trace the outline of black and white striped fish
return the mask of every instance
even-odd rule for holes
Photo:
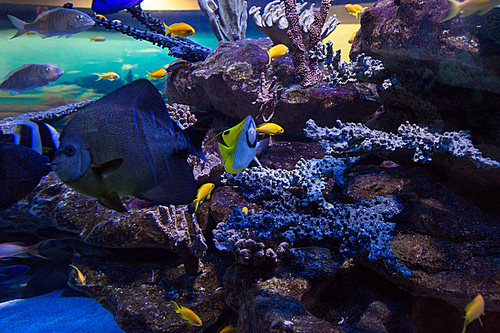
[[[26,120],[16,120],[8,124],[15,127],[14,133],[6,133],[0,134],[0,141],[7,143],[12,143],[30,148],[42,155],[47,157],[51,162],[59,145],[59,134],[55,128],[45,123]]]

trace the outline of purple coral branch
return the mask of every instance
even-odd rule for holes
[[[302,40],[302,28],[299,23],[299,18],[297,13],[295,0],[283,0],[285,7],[285,13],[288,23],[288,28],[287,32],[292,44],[291,55],[294,66],[301,80],[301,87],[310,87],[322,81],[322,75],[318,67],[317,59],[308,59],[307,51]],[[309,39],[308,48],[313,51],[320,40],[321,42],[321,32],[332,0],[322,0],[320,8],[315,13],[315,18],[309,29]]]

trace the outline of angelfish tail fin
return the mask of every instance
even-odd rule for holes
[[[11,39],[15,38],[27,32],[24,28],[27,23],[28,22],[23,21],[20,19],[16,17],[11,15],[7,15],[9,19],[12,23],[18,30],[14,36],[9,39]]]
[[[462,9],[460,5],[461,5],[461,3],[455,0],[448,0],[450,3],[451,7],[447,17],[440,21],[440,23],[444,22],[454,17],[459,14]]]
[[[207,132],[210,128],[214,117],[210,117],[205,119],[197,121],[194,125],[183,131],[188,139],[189,144],[186,150],[189,153],[199,157],[205,161],[208,162],[204,155],[202,151],[202,143],[205,138]]]

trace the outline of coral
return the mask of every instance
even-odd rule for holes
[[[198,4],[210,23],[211,28],[218,41],[227,40],[232,41],[245,39],[248,15],[247,12],[247,2],[242,0],[198,0]]]
[[[102,18],[94,18],[97,27],[98,26],[103,27],[108,30],[114,30],[126,35],[130,36],[138,40],[145,40],[151,42],[152,44],[160,47],[169,49],[168,55],[174,57],[183,59],[191,62],[204,61],[210,52],[209,48],[199,45],[184,37],[170,37],[154,32],[145,31],[131,27],[115,21],[108,21]]]
[[[147,27],[149,31],[155,32],[162,35],[165,35],[165,30],[163,25],[164,21],[151,17],[148,13],[144,13],[139,5],[138,5],[125,9],[134,18],[142,24]]]
[[[315,140],[319,140],[327,154],[339,157],[354,156],[361,156],[376,153],[386,154],[401,148],[416,149],[412,161],[424,163],[431,161],[433,153],[448,153],[457,157],[466,157],[478,166],[487,169],[500,167],[500,162],[482,156],[481,152],[473,145],[468,131],[448,132],[441,134],[429,132],[427,127],[422,127],[407,123],[400,126],[397,134],[388,133],[381,131],[373,130],[362,124],[337,122],[338,128],[319,128],[313,120],[308,120],[305,132],[307,136]]]
[[[261,103],[261,104],[257,118],[261,116],[264,122],[269,122],[274,115],[275,109],[280,100],[281,96],[283,92],[283,87],[279,84],[276,76],[272,77],[271,81],[266,80],[264,71],[261,75],[261,83],[259,87],[258,98],[251,104]]]
[[[194,114],[190,113],[190,106],[186,105],[174,103],[172,105],[166,104],[166,107],[169,113],[169,116],[173,119],[184,128],[187,128],[193,125],[197,120]]]
[[[249,11],[250,18],[256,27],[267,35],[273,42],[273,44],[279,44],[281,43],[291,47],[292,43],[287,33],[288,23],[285,13],[285,4],[280,0],[276,0],[268,3],[266,6],[262,15],[260,13],[261,7],[252,6]],[[309,9],[304,9],[308,3],[306,2],[296,4],[296,9],[299,14],[299,21],[302,31],[303,44],[307,47],[309,38],[308,33],[311,25],[314,19],[314,2]],[[336,17],[336,15],[332,15],[323,26],[321,33],[321,39],[326,38],[336,27],[340,22]]]
[[[47,111],[31,112],[25,113],[16,117],[7,118],[0,120],[0,126],[3,126],[7,123],[13,120],[22,120],[20,119],[28,120],[45,121],[43,122],[51,123],[55,122],[63,118],[68,115],[73,113],[86,106],[96,101],[94,100],[87,100],[79,102],[69,104],[46,110]]]

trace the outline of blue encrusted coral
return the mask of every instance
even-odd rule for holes
[[[402,206],[391,196],[379,197],[371,201],[361,200],[353,204],[329,202],[322,194],[330,178],[341,184],[343,175],[348,167],[357,162],[357,158],[337,158],[327,155],[322,159],[300,160],[293,170],[273,169],[258,167],[248,168],[238,173],[224,175],[226,182],[241,186],[243,197],[262,205],[264,212],[247,215],[242,213],[239,208],[234,208],[235,213],[225,221],[218,224],[213,233],[217,249],[234,252],[239,262],[252,265],[274,266],[287,248],[295,246],[308,246],[312,245],[328,247],[348,257],[366,257],[371,261],[381,260],[393,271],[406,275],[412,274],[407,268],[397,262],[390,245],[396,224],[386,221],[402,211]]]

